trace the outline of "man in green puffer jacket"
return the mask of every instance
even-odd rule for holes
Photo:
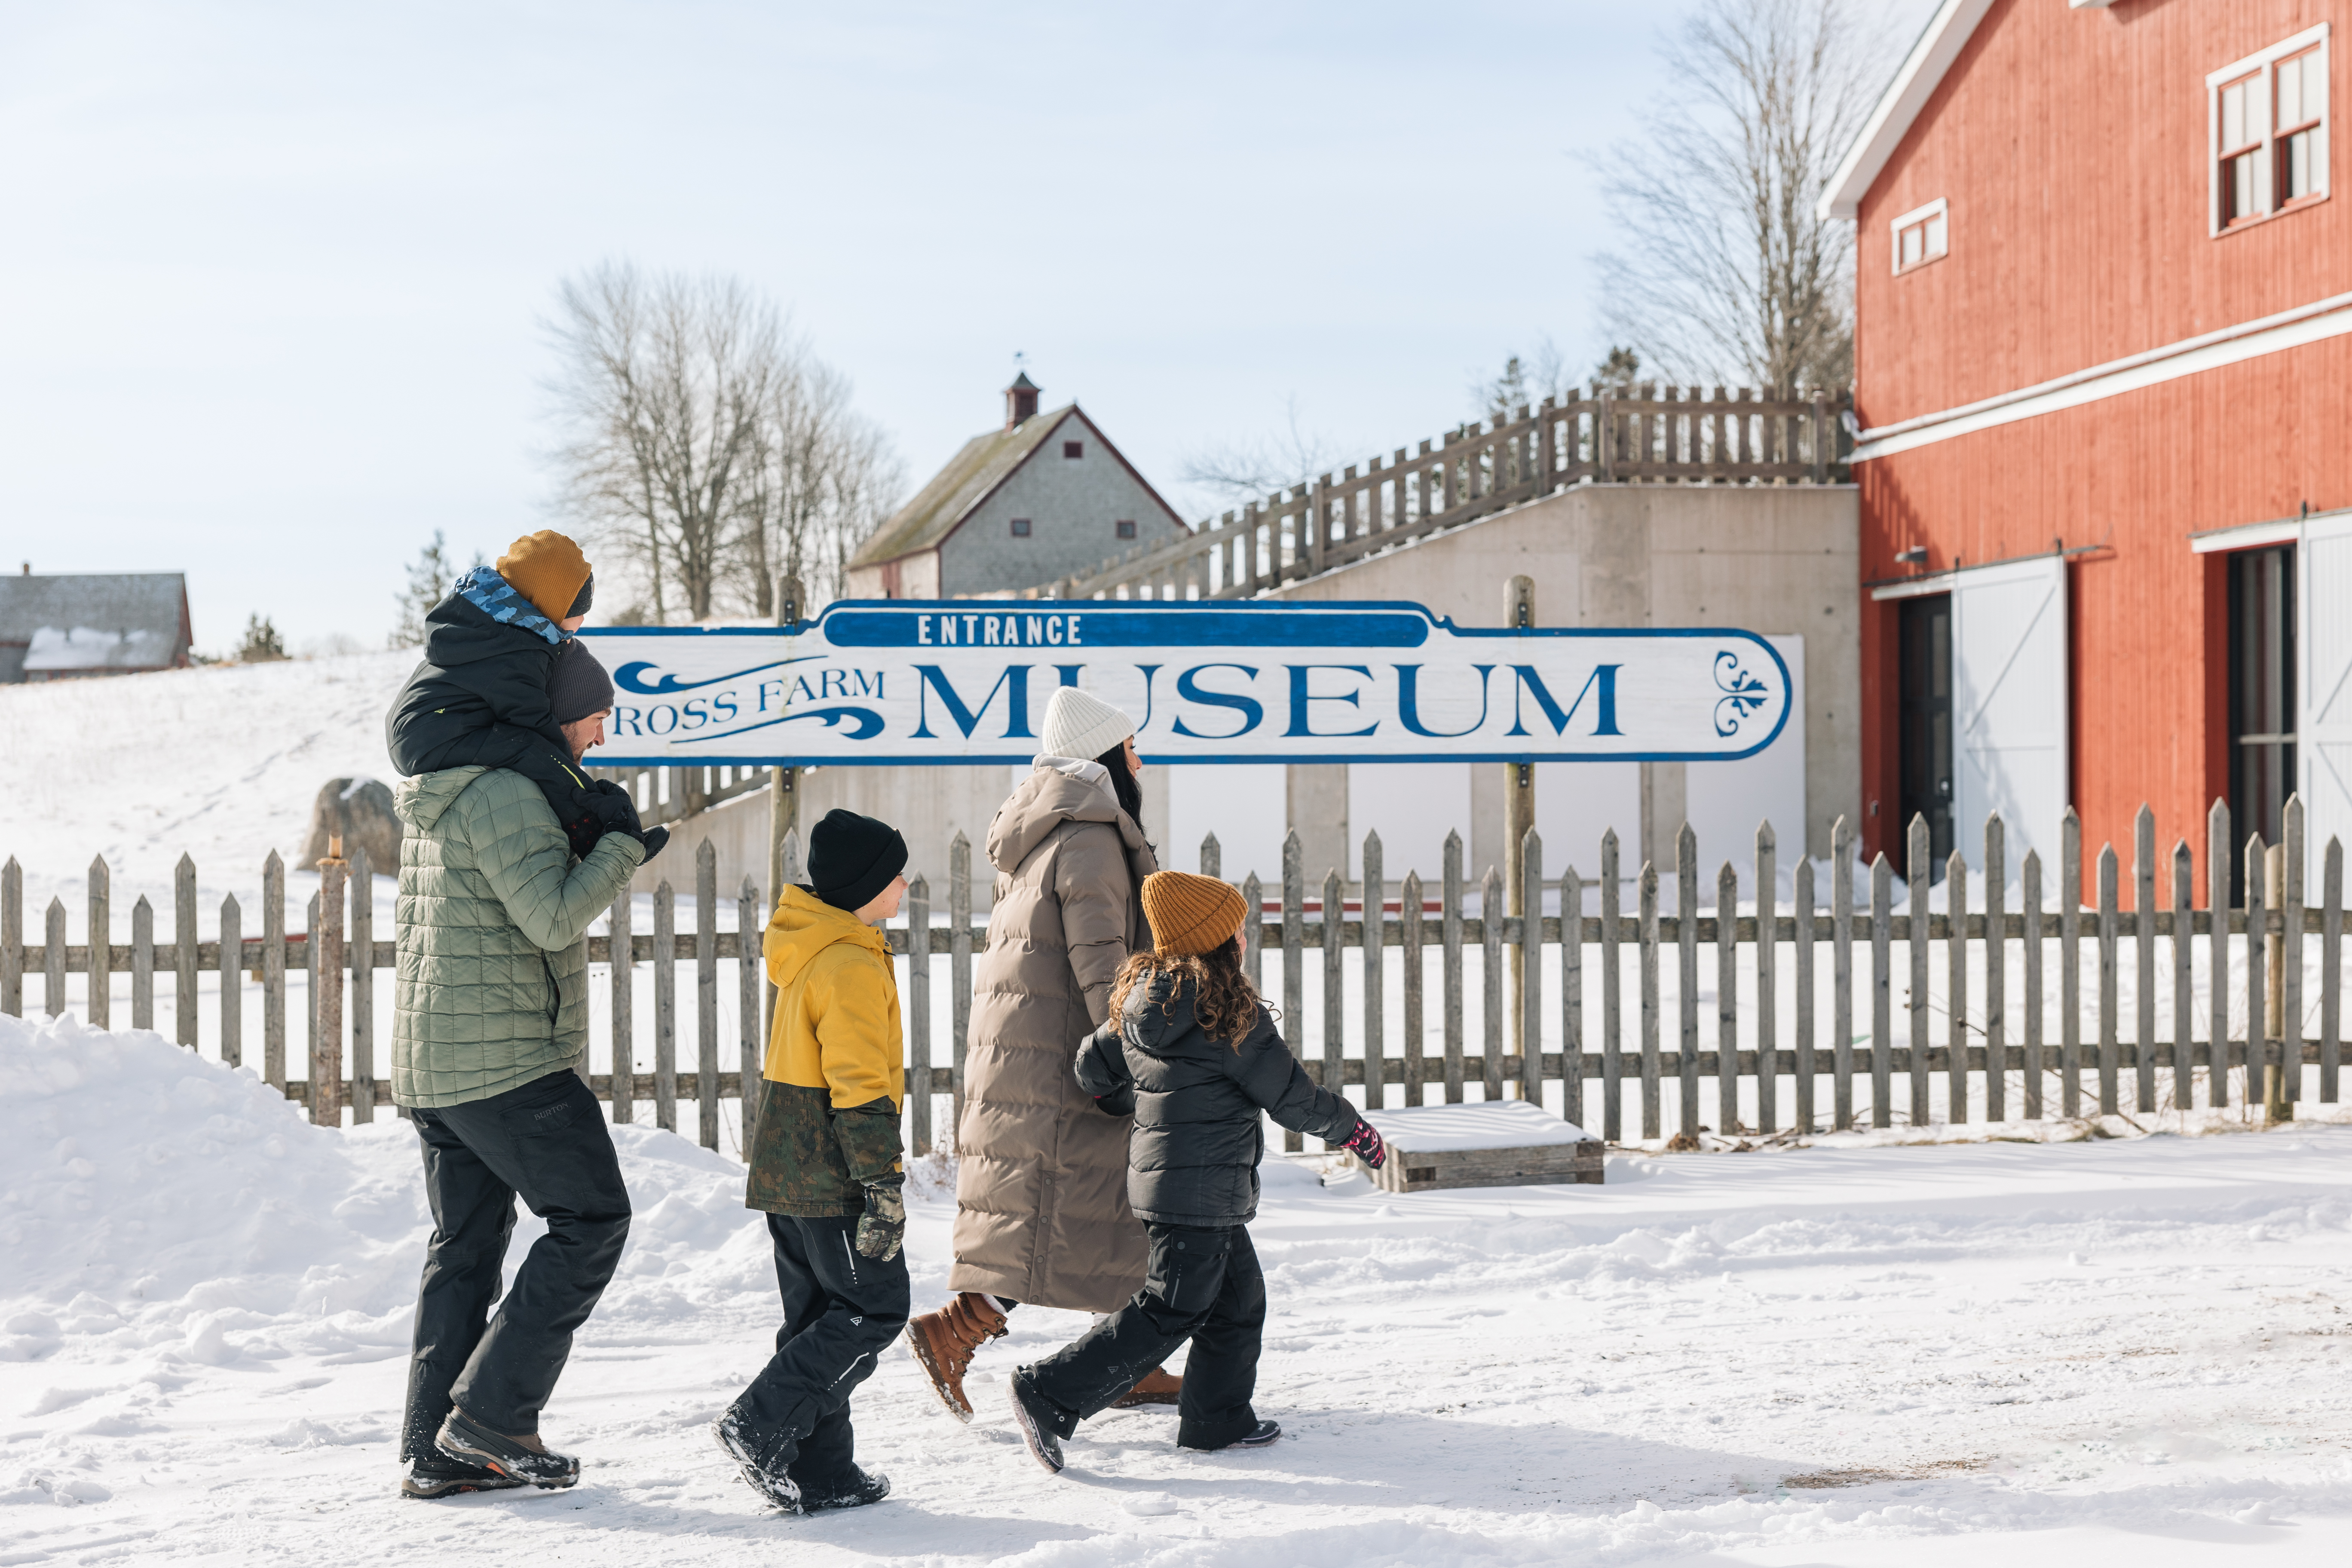
[[[571,1486],[578,1460],[545,1448],[537,1422],[582,1326],[615,1269],[629,1226],[630,1205],[600,1105],[574,1068],[584,1065],[588,1022],[583,933],[621,891],[645,856],[633,810],[577,861],[541,788],[517,772],[465,765],[406,780],[394,795],[403,823],[392,1087],[420,1136],[427,1196],[435,1221],[420,1289],[402,1442],[404,1495],[425,1498],[520,1485]],[[600,665],[574,642],[557,664],[549,694],[575,762],[602,739],[613,689]],[[501,1271],[518,1196],[548,1225],[500,1300]]]

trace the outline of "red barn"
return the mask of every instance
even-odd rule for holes
[[[1941,855],[1956,846],[1977,864],[1985,812],[2003,812],[2014,873],[2021,836],[2053,863],[2060,814],[2070,802],[2082,815],[2086,864],[2110,840],[2129,867],[2134,814],[2152,805],[2162,855],[2185,837],[2205,887],[2205,814],[2216,796],[2231,802],[2236,841],[2257,830],[2275,843],[2285,796],[2303,792],[2313,855],[2331,835],[2352,837],[2352,207],[2330,200],[2334,26],[2352,14],[2345,0],[1945,0],[1824,195],[1824,213],[1858,219],[1856,478],[1861,492],[1864,840],[1901,865],[1904,825],[1926,813]]]

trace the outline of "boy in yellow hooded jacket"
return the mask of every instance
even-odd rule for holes
[[[774,1357],[715,1424],[716,1437],[752,1487],[784,1511],[811,1511],[877,1502],[888,1493],[887,1479],[857,1468],[847,1401],[908,1321],[911,1289],[903,1256],[903,1033],[887,938],[878,926],[895,915],[906,889],[904,837],[883,822],[835,809],[811,832],[808,884],[783,889],[764,936],[764,955],[777,994],[747,1182],[747,1206],[766,1212],[784,1312]]]

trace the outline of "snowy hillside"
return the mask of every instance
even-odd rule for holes
[[[313,797],[329,779],[358,773],[396,782],[384,752],[383,716],[418,657],[413,650],[257,665],[229,665],[126,678],[0,687],[0,861],[13,854],[24,868],[27,908],[37,910],[56,893],[79,916],[90,859],[102,854],[110,863],[119,912],[143,891],[168,912],[173,868],[184,852],[194,858],[206,913],[225,891],[246,896],[259,886],[261,864],[273,847],[290,860],[299,848]]]
[[[316,1129],[253,1080],[145,1034],[0,1022],[0,1563],[281,1563],[487,1561],[612,1564],[898,1562],[1196,1568],[1537,1563],[2135,1564],[2339,1563],[2352,1544],[2352,1409],[2344,1312],[2352,1300],[2352,1129],[2207,1138],[1610,1160],[1608,1185],[1390,1194],[1276,1162],[1255,1233],[1272,1302],[1257,1404],[1286,1434],[1262,1454],[1180,1454],[1169,1410],[1108,1414],[1081,1428],[1060,1479],[1029,1462],[1004,1410],[1004,1376],[1085,1327],[1084,1315],[1026,1309],[974,1364],[975,1423],[961,1427],[939,1409],[900,1343],[856,1398],[860,1459],[896,1483],[883,1506],[807,1520],[765,1514],[709,1438],[709,1423],[771,1352],[777,1304],[759,1223],[740,1206],[740,1166],[646,1125],[614,1128],[637,1214],[620,1273],[581,1337],[543,1430],[586,1458],[578,1489],[420,1503],[396,1499],[396,1431],[425,1216],[412,1131],[393,1119],[346,1133]],[[943,1300],[951,1203],[931,1170],[911,1194],[908,1249],[920,1308]]]

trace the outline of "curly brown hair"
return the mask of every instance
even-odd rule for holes
[[[1131,953],[1118,972],[1110,1001],[1111,1016],[1122,1017],[1129,994],[1139,985],[1148,987],[1164,975],[1171,981],[1160,1004],[1164,1015],[1172,1016],[1174,1003],[1187,977],[1194,982],[1194,1011],[1201,1026],[1210,1038],[1227,1041],[1235,1052],[1255,1024],[1260,1008],[1265,1006],[1243,968],[1237,936],[1202,955],[1173,955],[1147,951]]]

